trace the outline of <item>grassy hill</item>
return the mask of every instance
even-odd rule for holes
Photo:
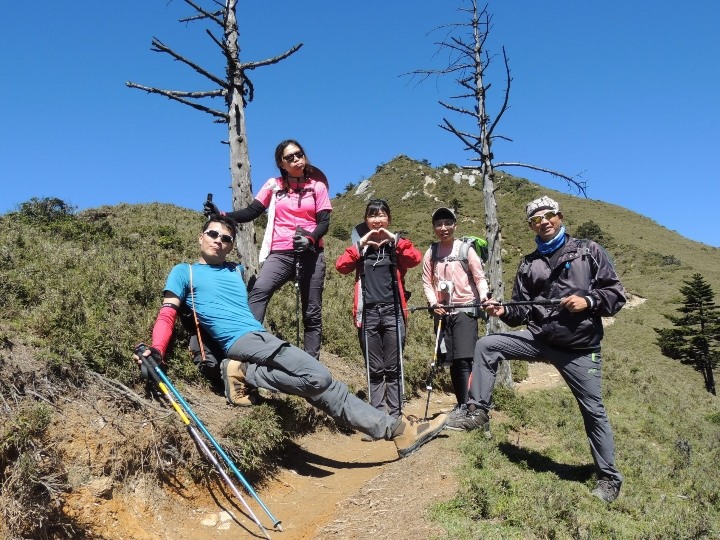
[[[526,396],[498,393],[498,408],[511,419],[497,428],[492,441],[470,434],[465,449],[469,458],[458,497],[434,511],[452,538],[707,538],[720,536],[720,500],[718,477],[720,407],[716,398],[705,392],[700,374],[660,355],[653,328],[668,325],[663,315],[674,312],[682,281],[699,272],[720,293],[720,249],[691,241],[619,206],[563,194],[498,171],[498,212],[503,234],[504,277],[508,294],[519,258],[535,247],[522,212],[527,201],[546,193],[559,201],[571,233],[592,223],[612,257],[629,293],[647,300],[640,307],[622,310],[608,330],[604,344],[604,389],[617,441],[618,465],[628,478],[620,501],[606,510],[587,498],[589,452],[575,404],[563,390]],[[16,531],[33,525],[19,517],[19,508],[27,509],[37,528],[52,522],[68,523],[60,510],[63,494],[83,481],[68,473],[76,468],[69,455],[50,452],[61,406],[101,384],[122,416],[143,418],[143,405],[131,396],[144,388],[130,359],[132,346],[149,337],[167,273],[174,263],[196,259],[198,231],[203,219],[201,213],[165,204],[107,206],[76,214],[61,201],[30,201],[0,219],[0,384],[3,412],[0,430],[0,472],[6,480],[0,492],[0,511]],[[386,198],[393,208],[393,229],[405,231],[422,252],[434,238],[429,216],[437,206],[459,206],[459,233],[484,234],[482,193],[473,175],[452,165],[436,168],[401,155],[377,168],[376,174],[333,200],[334,209],[326,245],[328,268],[324,298],[324,349],[355,369],[363,364],[350,318],[352,278],[336,273],[333,263],[349,242],[350,229],[361,220],[367,198]],[[218,426],[244,470],[259,478],[287,440],[323,421],[299,400],[289,399],[278,405],[240,414],[234,424]],[[123,454],[123,466],[107,473],[117,479],[141,472],[162,478],[167,472],[151,457],[159,439],[177,467],[196,468],[183,437],[169,437],[170,427],[156,427],[156,431],[132,442],[138,446]],[[431,319],[418,311],[410,319],[405,372],[408,389],[421,391],[433,345]],[[292,342],[295,335],[295,293],[290,285],[276,294],[268,311],[267,326]],[[209,391],[184,353],[187,335],[181,329],[170,357],[170,378],[201,394]],[[40,447],[57,463],[21,482]],[[419,268],[409,271],[407,282],[412,305],[424,305]],[[525,444],[517,443],[528,432],[538,434]],[[50,470],[66,471],[50,484]]]

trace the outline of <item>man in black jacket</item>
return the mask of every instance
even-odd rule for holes
[[[593,241],[575,239],[566,233],[558,203],[545,195],[529,203],[525,208],[529,226],[536,235],[537,249],[521,260],[513,288],[512,302],[529,301],[560,300],[557,305],[503,305],[499,303],[486,303],[487,315],[498,317],[509,326],[527,325],[524,330],[489,335],[481,338],[476,345],[468,403],[451,417],[446,428],[458,430],[469,430],[484,427],[488,422],[497,368],[500,361],[507,359],[546,361],[555,366],[571,390],[580,407],[597,474],[597,485],[592,494],[606,502],[612,502],[617,498],[623,479],[615,464],[613,435],[601,396],[601,361],[600,346],[603,335],[602,318],[616,314],[625,303],[623,288],[615,271],[604,250]]]

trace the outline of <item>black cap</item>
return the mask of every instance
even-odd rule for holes
[[[444,208],[439,208],[433,212],[432,217],[432,221],[433,223],[438,220],[445,219],[450,219],[454,221],[457,221],[455,213],[451,209],[442,207]]]

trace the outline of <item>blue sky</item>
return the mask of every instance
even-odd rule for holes
[[[712,145],[717,143],[720,33],[720,3],[710,0],[647,0],[591,2],[572,0],[489,0],[494,26],[488,45],[493,53],[505,45],[514,78],[509,108],[497,132],[514,140],[494,146],[495,161],[522,161],[573,174],[584,172],[589,197],[629,208],[691,239],[720,247],[720,229],[715,222],[720,190]],[[179,0],[123,0],[116,2],[77,0],[46,2],[31,14],[23,2],[5,2],[0,27],[0,61],[4,81],[0,88],[0,214],[33,197],[57,196],[81,209],[108,204],[162,201],[200,210],[209,191],[222,209],[231,206],[225,125],[213,124],[210,116],[125,86],[125,81],[178,90],[208,90],[207,81],[165,55],[149,51],[152,36],[222,76],[222,59],[200,26],[176,22],[191,11]],[[272,155],[279,140],[296,137],[329,178],[333,195],[373,174],[377,166],[401,154],[439,166],[448,163],[466,164],[469,157],[456,138],[437,127],[448,113],[437,104],[454,93],[448,83],[431,79],[419,85],[401,74],[417,69],[443,67],[445,62],[434,44],[444,34],[431,31],[441,25],[461,20],[461,0],[368,0],[356,3],[322,0],[303,2],[239,0],[242,61],[256,61],[275,56],[302,42],[302,50],[279,64],[251,72],[256,94],[246,113],[254,190],[276,171]],[[563,182],[514,167],[508,172],[569,193]],[[503,85],[501,70],[487,74],[497,97]]]

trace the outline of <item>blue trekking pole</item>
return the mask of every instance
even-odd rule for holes
[[[256,501],[260,505],[267,515],[273,522],[273,526],[279,531],[283,531],[280,520],[276,519],[241,473],[232,460],[195,414],[187,403],[171,383],[165,374],[157,364],[152,355],[146,357],[142,354],[147,347],[145,344],[140,344],[136,347],[135,352],[141,359],[143,363],[143,367],[147,365],[152,376],[156,381],[161,382],[167,387],[191,419],[209,441],[233,473],[243,485],[248,492]]]
[[[252,519],[268,540],[271,540],[267,531],[249,506],[236,486],[220,464],[198,432],[193,426],[184,411],[170,393],[166,385],[162,382],[156,379],[159,387],[166,398],[179,415],[184,423],[189,434],[203,454],[213,466],[232,491],[238,500],[240,500],[246,510]]]

